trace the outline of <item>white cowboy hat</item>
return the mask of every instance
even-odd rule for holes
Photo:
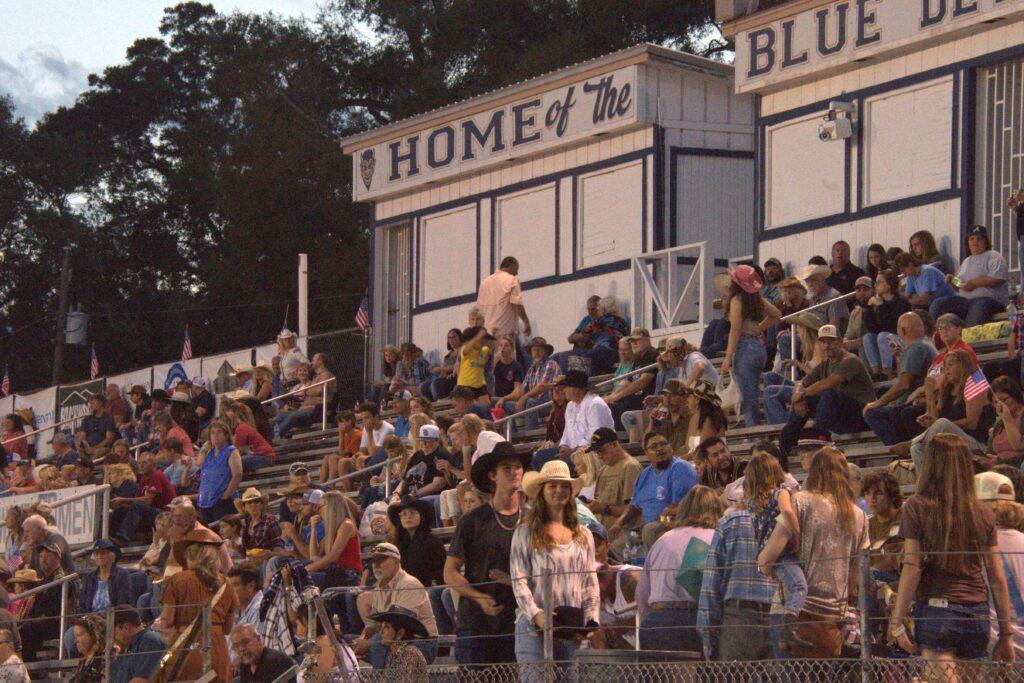
[[[569,467],[564,461],[556,459],[545,463],[539,472],[528,472],[524,474],[522,481],[522,487],[528,498],[535,499],[546,483],[552,481],[564,481],[571,484],[573,498],[578,495],[583,485],[582,479],[571,477]]]

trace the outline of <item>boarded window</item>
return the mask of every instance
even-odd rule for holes
[[[577,240],[578,248],[578,268],[586,268],[627,259],[642,251],[643,219],[643,165],[638,161],[578,177],[579,223]]]
[[[520,263],[519,280],[524,282],[555,274],[555,244],[556,238],[555,187],[554,183],[497,198],[496,215],[497,253],[494,260],[497,265],[505,256],[516,256]]]
[[[446,212],[423,217],[421,223],[419,252],[420,256],[420,303],[426,303],[474,293],[476,289],[477,240],[476,221],[476,204]]]
[[[769,228],[785,226],[803,221],[842,213],[845,209],[845,143],[841,141],[820,141],[817,130],[824,113],[817,113],[808,117],[782,123],[766,130],[766,149],[767,207],[766,224]]]

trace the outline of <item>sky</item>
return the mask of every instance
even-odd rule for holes
[[[14,101],[16,112],[31,124],[44,114],[60,105],[73,103],[77,94],[87,87],[87,78],[90,73],[100,73],[104,67],[124,61],[125,50],[138,38],[156,36],[164,8],[175,5],[177,0],[0,0],[0,94],[9,95]],[[322,0],[206,0],[219,11],[271,12],[288,17],[315,18]]]

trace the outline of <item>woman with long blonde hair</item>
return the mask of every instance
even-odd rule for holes
[[[309,525],[311,536],[310,550],[313,560],[306,568],[313,576],[314,580],[323,587],[351,586],[358,585],[362,568],[359,538],[354,516],[343,493],[331,491],[322,494],[322,506],[320,514],[312,517]],[[318,527],[322,522],[322,536],[319,536]]]
[[[600,596],[595,567],[594,541],[590,531],[581,524],[576,512],[575,497],[579,492],[581,483],[578,478],[572,478],[567,464],[559,459],[544,464],[540,472],[528,472],[523,476],[522,487],[532,505],[521,524],[514,530],[510,551],[510,571],[517,609],[514,647],[519,664],[539,664],[544,661],[542,631],[545,626],[545,590],[541,574],[550,570],[552,604],[547,606],[564,621],[572,618],[582,638],[591,622],[596,629],[599,617]],[[577,639],[555,639],[554,658],[561,662],[574,661],[580,644]],[[544,680],[540,668],[525,667],[521,679],[527,681]]]
[[[250,473],[273,464],[276,457],[275,449],[263,436],[258,430],[252,411],[246,404],[239,402],[233,402],[226,409],[222,409],[222,419],[232,431],[232,444],[241,454],[243,473]]]
[[[910,654],[917,650],[929,664],[925,669],[926,679],[936,681],[958,681],[961,673],[954,661],[988,657],[989,629],[989,597],[991,592],[999,622],[998,638],[991,655],[994,660],[1013,662],[1013,615],[1003,563],[998,556],[998,539],[993,511],[979,502],[975,494],[973,456],[966,442],[954,434],[938,434],[930,441],[917,484],[916,495],[904,503],[900,530],[904,540],[902,567],[896,600],[889,620],[889,637]],[[915,604],[913,641],[904,624],[913,600]]]

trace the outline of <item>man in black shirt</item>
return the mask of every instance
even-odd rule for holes
[[[865,274],[863,270],[850,262],[851,248],[847,242],[839,240],[832,247],[832,263],[831,268],[832,272],[826,280],[826,284],[842,294],[847,294],[853,291],[857,279]]]
[[[509,556],[513,533],[521,518],[519,490],[524,470],[530,459],[529,453],[517,453],[511,443],[499,442],[490,453],[478,455],[471,468],[471,480],[479,489],[493,494],[492,500],[459,519],[449,549],[444,571],[445,582],[460,595],[456,633],[455,658],[461,664],[493,664],[515,662],[514,634],[516,602],[511,588]]]
[[[403,478],[394,491],[399,498],[406,495],[429,502],[433,507],[435,516],[433,526],[441,526],[440,501],[440,494],[447,487],[443,469],[438,466],[438,462],[442,460],[451,464],[451,455],[440,442],[440,430],[434,424],[427,424],[420,428],[418,435],[421,448],[410,457]]]
[[[657,367],[649,371],[634,376],[619,386],[612,392],[604,397],[613,414],[617,428],[622,428],[621,417],[625,411],[642,410],[644,399],[653,393],[656,383]],[[628,339],[633,355],[631,371],[657,363],[659,354],[652,345],[649,331],[643,328],[635,328]]]
[[[250,681],[262,683],[275,680],[294,665],[292,659],[282,652],[265,647],[259,634],[251,624],[243,623],[234,627],[230,636],[232,650],[238,655],[239,682],[246,683]],[[285,681],[295,681],[297,677],[293,675]]]
[[[216,407],[216,399],[211,392],[207,390],[207,384],[206,379],[201,376],[195,376],[191,381],[191,386],[190,390],[192,402],[199,425],[200,430],[207,428],[214,418]]]
[[[105,410],[106,400],[105,395],[97,393],[92,395],[88,400],[88,406],[91,413],[83,418],[79,430],[75,436],[75,447],[78,452],[93,459],[105,456],[113,443],[117,432],[115,421]]]

